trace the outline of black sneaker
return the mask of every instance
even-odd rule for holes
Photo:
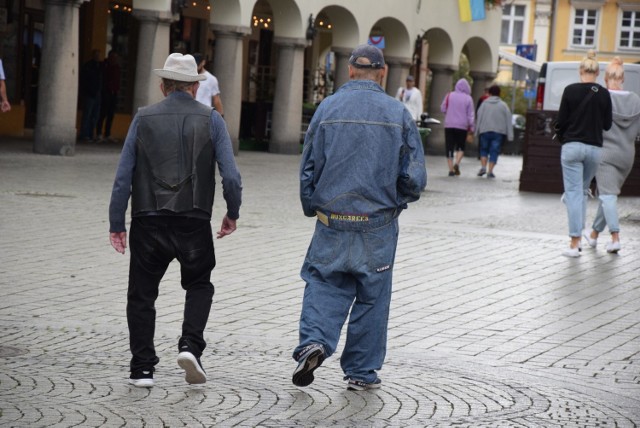
[[[297,358],[298,364],[297,368],[293,372],[292,380],[293,384],[300,387],[304,387],[310,385],[314,380],[313,371],[319,367],[323,362],[325,358],[323,345],[318,344],[311,344],[302,349],[298,354]]]
[[[129,383],[137,387],[145,388],[149,388],[154,386],[153,372],[152,370],[137,370],[139,371],[132,372],[130,376]]]
[[[347,389],[355,391],[361,391],[373,389],[377,389],[381,388],[381,382],[382,382],[380,378],[376,378],[373,382],[369,383],[362,381],[353,379],[349,379],[347,385]]]
[[[448,176],[451,177],[455,176],[455,175],[454,171],[449,171]]]
[[[481,177],[486,173],[486,169],[483,167],[481,168],[480,169],[477,175],[477,176]]]
[[[178,353],[177,362],[180,367],[185,370],[185,379],[187,383],[192,384],[202,384],[206,383],[207,379],[206,374],[203,368],[199,359],[194,356],[191,352],[185,351]]]

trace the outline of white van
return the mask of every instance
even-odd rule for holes
[[[536,109],[541,110],[559,110],[561,98],[565,87],[572,83],[579,82],[579,68],[580,62],[576,61],[574,62],[547,62],[542,65],[538,79],[538,84],[536,102]],[[632,91],[640,95],[640,64],[636,64],[624,63],[625,76],[624,87],[625,90]],[[604,81],[604,75],[606,67],[609,64],[600,62],[600,72],[596,82],[606,87]]]

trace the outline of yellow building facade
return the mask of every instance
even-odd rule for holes
[[[615,56],[619,56],[627,63],[640,63],[640,0],[514,0],[503,5],[500,51],[515,54],[517,45],[537,45],[537,55],[534,61],[539,64],[549,61],[580,61],[590,49],[595,49],[599,61],[608,62]],[[511,62],[502,59],[496,81],[503,84],[510,84],[512,79]]]

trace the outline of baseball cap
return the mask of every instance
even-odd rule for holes
[[[352,51],[351,56],[348,63],[357,68],[364,68],[379,69],[384,68],[385,64],[383,54],[381,50],[373,46],[367,44],[363,44],[358,46]],[[357,62],[361,58],[365,58],[369,60],[369,63],[365,64]]]

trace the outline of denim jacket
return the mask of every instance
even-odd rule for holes
[[[304,214],[310,217],[317,215],[321,221],[327,216],[336,220],[333,224],[347,226],[351,223],[358,223],[358,229],[374,228],[391,221],[411,202],[418,200],[427,180],[423,148],[420,136],[414,120],[401,102],[386,94],[378,84],[369,80],[354,80],[346,83],[333,95],[324,100],[317,109],[309,126],[305,139],[300,171],[300,195]]]

